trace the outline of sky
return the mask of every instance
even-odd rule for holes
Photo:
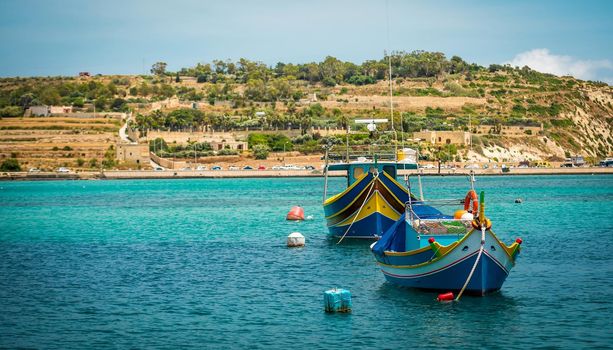
[[[582,79],[599,80],[613,84],[613,1],[604,0],[566,1],[439,0],[427,1],[387,0],[327,0],[263,0],[241,1],[174,0],[170,1],[146,0],[0,0],[0,77],[74,75],[81,71],[88,71],[94,74],[146,74],[154,62],[167,62],[170,71],[217,59],[237,59],[242,57],[272,65],[281,62],[303,63],[320,61],[328,55],[357,63],[382,57],[385,50],[399,51],[426,50],[443,52],[449,57],[457,55],[467,61],[483,65],[508,63],[558,75],[570,74]]]

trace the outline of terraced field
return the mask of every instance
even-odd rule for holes
[[[25,118],[8,118],[0,119],[0,159],[16,156],[24,169],[36,167],[45,170],[52,170],[58,167],[63,166],[74,168],[90,168],[92,163],[99,165],[110,145],[114,145],[117,138],[120,121],[116,119],[103,118],[37,117]],[[82,161],[82,166],[77,165]]]

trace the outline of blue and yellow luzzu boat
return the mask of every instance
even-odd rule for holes
[[[520,251],[521,239],[508,246],[501,242],[491,229],[491,223],[484,215],[483,193],[482,192],[479,213],[475,218],[470,214],[461,219],[441,214],[437,217],[423,218],[417,213],[416,208],[429,206],[422,202],[412,201],[408,202],[406,211],[387,231],[379,240],[371,245],[371,249],[383,274],[389,282],[403,286],[429,290],[464,293],[480,295],[499,290],[510,272]]]
[[[344,191],[324,200],[323,206],[328,228],[331,235],[346,238],[364,238],[371,239],[379,237],[401,217],[405,209],[405,204],[409,197],[408,192],[396,179],[398,170],[407,169],[417,169],[417,164],[413,162],[381,161],[370,161],[364,160],[353,162],[328,165],[326,171],[345,171],[347,178],[347,187]],[[427,216],[432,213],[441,214],[436,209],[423,207],[419,214]]]

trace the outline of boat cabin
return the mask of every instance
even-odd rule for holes
[[[386,173],[395,180],[399,169],[417,169],[417,164],[413,163],[401,163],[385,161],[380,162],[364,161],[356,161],[358,162],[332,164],[328,166],[328,171],[346,171],[347,182],[347,186],[351,186],[360,176],[367,172],[374,173],[376,172],[381,173]]]

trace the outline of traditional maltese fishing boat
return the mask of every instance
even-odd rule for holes
[[[415,151],[408,149],[399,151],[400,157],[389,157],[383,152],[366,156],[347,156],[348,162],[326,165],[325,172],[324,199],[323,205],[329,232],[335,236],[345,238],[375,238],[381,235],[398,220],[404,211],[404,204],[409,198],[408,192],[396,179],[399,170],[406,169],[418,169],[415,160]],[[347,179],[347,189],[327,199],[328,175],[329,171],[343,171]]]
[[[459,292],[456,300],[464,293],[480,295],[499,290],[515,263],[522,242],[519,238],[510,245],[503,244],[492,230],[492,223],[485,215],[484,193],[481,191],[479,203],[473,186],[463,201],[457,199],[433,201],[417,200],[412,195],[406,203],[405,212],[382,236],[379,240],[371,245],[371,250],[386,279],[390,282],[398,285],[422,289],[452,292]],[[459,202],[464,202],[464,209],[456,211],[453,216],[444,215],[432,205],[448,205],[457,206]],[[410,192],[410,183],[407,176],[407,183]],[[423,211],[431,214],[426,216],[422,215]],[[471,184],[475,180],[471,174]]]

